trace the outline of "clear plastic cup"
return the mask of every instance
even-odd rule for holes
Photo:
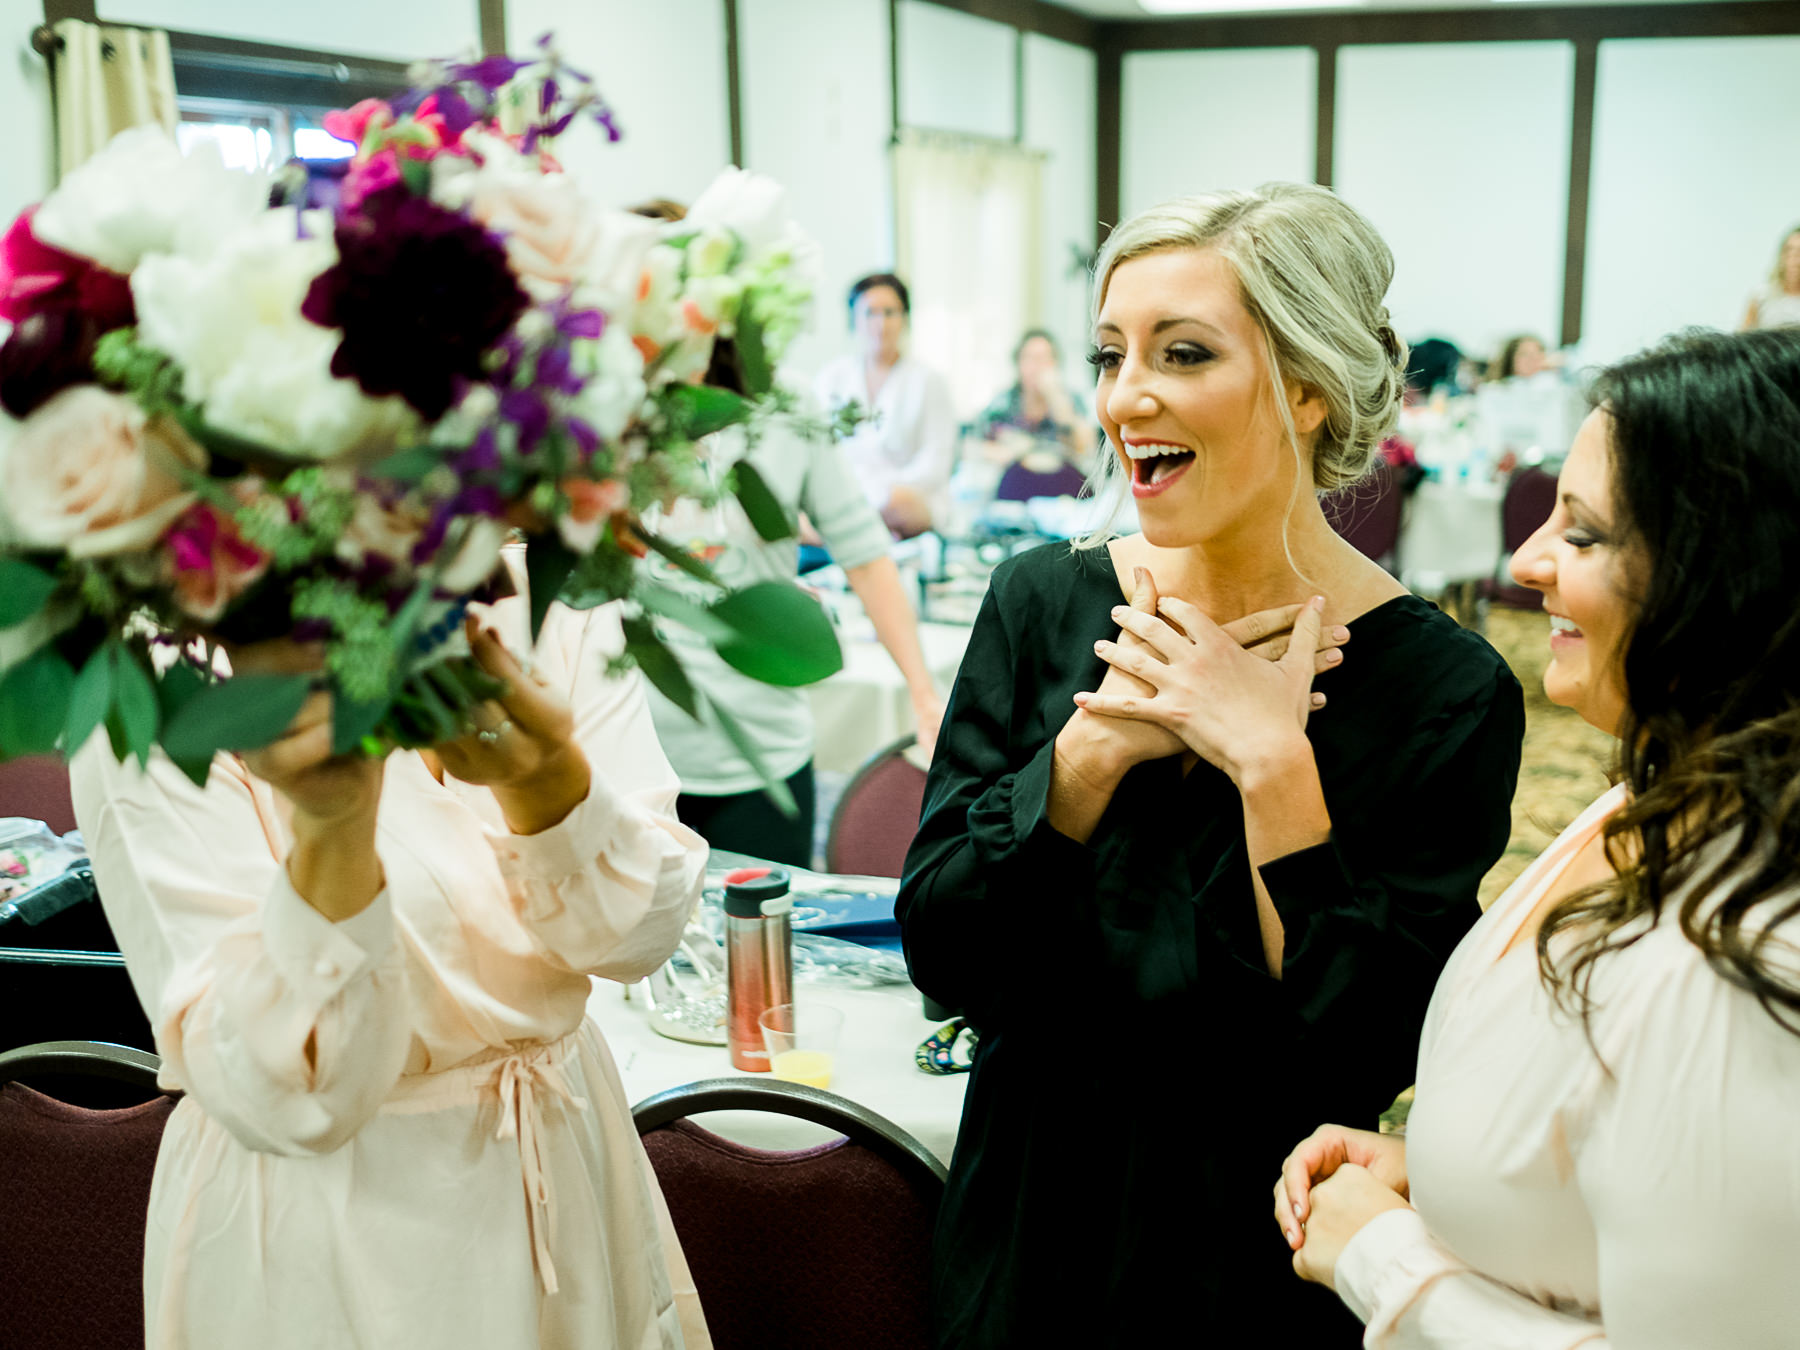
[[[836,1007],[810,1002],[804,1005],[786,1004],[774,1006],[762,1013],[759,1020],[770,1059],[770,1069],[774,1077],[823,1089],[831,1085],[836,1052],[844,1021],[844,1013]]]

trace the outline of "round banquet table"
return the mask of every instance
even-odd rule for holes
[[[928,1075],[915,1067],[913,1049],[936,1028],[922,1016],[919,994],[909,984],[876,988],[851,988],[799,983],[795,1001],[815,1000],[843,1009],[845,1018],[830,1090],[878,1113],[904,1128],[941,1160],[949,1162],[960,1118],[967,1075]],[[628,1099],[634,1104],[660,1091],[700,1080],[723,1077],[767,1078],[732,1068],[726,1047],[697,1045],[665,1038],[650,1028],[646,995],[641,985],[627,991],[614,981],[596,979],[587,1010],[606,1038],[618,1066]],[[720,1112],[696,1117],[704,1127],[743,1144],[774,1150],[802,1149],[834,1137],[830,1130],[797,1119],[758,1112]]]
[[[847,616],[839,635],[845,661],[843,669],[808,689],[815,722],[815,768],[825,772],[852,773],[874,753],[916,729],[904,679],[886,651],[876,640],[858,606],[853,617]],[[963,624],[920,623],[919,629],[922,652],[941,693],[947,695],[958,671],[971,629]]]
[[[1410,497],[1399,543],[1399,558],[1403,584],[1424,594],[1439,594],[1449,585],[1493,577],[1503,551],[1501,503],[1505,492],[1502,484],[1465,478],[1422,481]]]

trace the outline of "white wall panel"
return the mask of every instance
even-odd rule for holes
[[[609,145],[598,128],[585,118],[558,140],[554,151],[570,172],[583,178],[598,201],[623,206],[657,195],[690,202],[730,159],[722,7],[717,0],[659,0],[652,6],[629,0],[587,0],[579,7],[560,0],[508,0],[509,50],[523,51],[545,30],[554,29],[566,60],[591,74],[614,111],[624,139]]]
[[[1040,296],[1043,307],[1040,323],[1055,333],[1063,352],[1065,375],[1074,388],[1092,384],[1092,372],[1082,359],[1088,344],[1088,278],[1084,270],[1073,270],[1075,249],[1086,255],[1093,248],[1097,230],[1095,191],[1095,136],[1096,59],[1089,50],[1036,35],[1027,35],[1025,53],[1025,141],[1044,153]]]
[[[1317,57],[1312,48],[1273,48],[1226,51],[1176,51],[1126,54],[1122,71],[1121,207],[1126,215],[1173,197],[1276,180],[1311,181],[1315,166]]]
[[[899,0],[898,17],[901,122],[908,126],[952,131],[1009,140],[1015,133],[1015,93],[1016,32],[1013,27],[918,0]]]
[[[774,176],[786,186],[794,215],[822,246],[825,280],[815,302],[813,328],[795,343],[786,362],[789,375],[804,385],[823,363],[848,346],[847,313],[842,299],[853,279],[893,265],[892,182],[887,149],[890,127],[889,39],[886,0],[739,0],[739,24],[745,167]]]
[[[0,31],[0,124],[8,129],[8,149],[0,159],[0,229],[6,228],[23,208],[48,194],[54,171],[54,147],[49,80],[45,62],[29,47],[28,36],[33,26],[42,21],[42,7],[36,0],[3,0],[0,4],[0,20],[11,26]]]
[[[1339,51],[1334,178],[1339,193],[1376,223],[1396,255],[1396,275],[1388,297],[1396,329],[1409,340],[1441,335],[1474,352],[1488,352],[1513,332],[1535,332],[1554,345],[1559,337],[1564,263],[1574,53],[1571,44],[1559,42],[1355,46]]]
[[[1800,37],[1606,41],[1599,46],[1593,172],[1588,230],[1582,359],[1613,360],[1684,326],[1735,327],[1752,292],[1767,279],[1781,238],[1800,218]]]
[[[298,0],[294,3],[252,2],[248,0],[98,0],[100,18],[296,47],[330,50],[401,61],[473,53],[479,46],[477,0],[382,0],[374,5],[364,0]],[[564,28],[563,11],[574,21],[574,7],[558,5],[555,26]],[[521,34],[527,42],[542,28],[523,33],[514,20],[515,43]]]

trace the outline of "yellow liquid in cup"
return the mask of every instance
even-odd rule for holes
[[[771,1057],[771,1071],[777,1078],[823,1089],[830,1086],[834,1058],[829,1052],[813,1050],[797,1049],[780,1052]]]

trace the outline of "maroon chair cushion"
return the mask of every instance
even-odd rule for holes
[[[0,764],[0,817],[24,817],[44,821],[53,832],[60,835],[76,828],[76,823],[67,768],[60,757],[52,755],[23,756]]]
[[[928,1295],[933,1206],[900,1172],[869,1149],[845,1139],[793,1153],[772,1153],[724,1140],[684,1118],[646,1133],[642,1139],[664,1193],[717,1350],[928,1350],[930,1341]]]
[[[1555,476],[1537,467],[1527,467],[1516,471],[1508,483],[1502,505],[1503,547],[1508,554],[1516,552],[1554,512],[1558,482]],[[1542,594],[1498,577],[1488,594],[1491,601],[1508,607],[1534,610],[1542,608]]]
[[[1022,462],[1015,462],[1004,470],[995,492],[996,501],[1022,501],[1039,497],[1080,496],[1086,485],[1086,475],[1077,467],[1066,462],[1051,470],[1041,471],[1029,468]]]
[[[899,751],[889,751],[861,770],[847,787],[834,814],[826,849],[826,870],[836,873],[870,876],[901,877],[907,849],[917,831],[927,774],[906,760]]]
[[[120,1110],[94,1111],[66,1104],[16,1082],[0,1087],[0,1273],[0,1343],[35,1350],[140,1350],[144,1343],[142,1275],[147,1207],[156,1154],[175,1100],[165,1096]]]
[[[1370,474],[1358,482],[1327,495],[1321,504],[1326,518],[1337,532],[1367,557],[1392,570],[1399,540],[1404,504],[1404,495],[1400,474],[1390,465],[1379,463]]]

